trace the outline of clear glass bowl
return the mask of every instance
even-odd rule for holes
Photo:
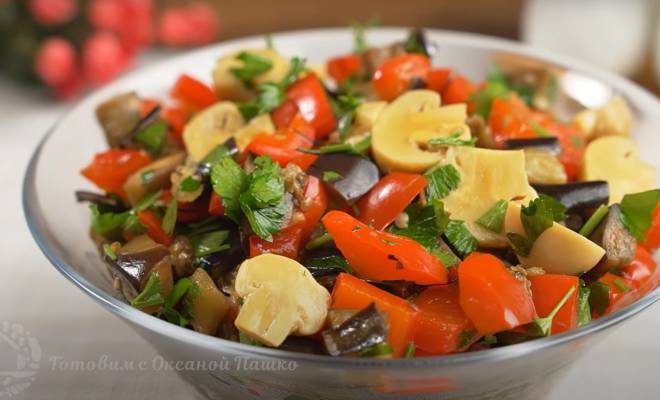
[[[169,361],[189,361],[178,365],[179,373],[207,398],[239,399],[257,394],[266,399],[368,399],[385,397],[400,399],[538,399],[544,395],[570,363],[613,326],[644,310],[658,300],[660,290],[654,291],[630,306],[579,329],[560,335],[492,350],[429,358],[382,360],[317,356],[249,346],[204,335],[164,322],[132,308],[115,295],[109,274],[89,236],[89,216],[87,207],[75,203],[73,193],[75,189],[93,188],[77,173],[96,152],[107,148],[94,115],[94,108],[103,99],[123,91],[134,90],[145,96],[164,97],[177,76],[183,72],[199,77],[209,77],[216,59],[232,49],[264,47],[263,37],[253,37],[208,47],[132,73],[94,93],[75,107],[52,128],[35,152],[25,176],[23,201],[27,222],[38,245],[59,272],[100,304],[126,320]],[[631,105],[636,118],[635,137],[641,144],[643,157],[659,167],[660,159],[652,157],[659,147],[660,138],[654,130],[660,125],[660,104],[656,98],[629,81],[557,55],[504,40],[465,34],[429,30],[429,38],[438,45],[433,64],[452,67],[474,79],[483,79],[493,62],[526,68],[544,68],[556,75],[561,100],[557,110],[560,114],[580,106],[598,106],[615,94],[621,94]],[[327,57],[351,50],[352,36],[348,29],[324,29],[273,35],[278,50],[288,55],[302,55],[312,63],[322,63]],[[376,46],[405,38],[405,29],[371,30],[367,39]]]

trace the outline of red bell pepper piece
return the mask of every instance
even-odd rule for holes
[[[624,277],[608,272],[597,281],[606,285],[609,287],[609,304],[603,315],[606,315],[619,310],[635,302],[639,297],[637,291],[634,290],[633,283]],[[598,316],[595,311],[592,310],[592,317],[596,318]]]
[[[298,165],[303,171],[305,171],[315,162],[319,155],[305,153],[301,153],[301,154],[297,156],[291,160],[291,163]]]
[[[258,155],[268,155],[281,166],[285,166],[303,154],[297,150],[300,148],[312,148],[314,137],[314,128],[298,113],[287,129],[281,130],[274,134],[259,134],[253,138],[246,148],[245,155],[249,152]]]
[[[581,133],[575,128],[571,126],[558,123],[553,121],[546,115],[546,121],[541,121],[540,124],[551,136],[556,136],[559,141],[562,150],[559,159],[563,165],[569,181],[575,180],[580,172],[583,158],[586,147],[586,143]]]
[[[281,255],[297,260],[303,244],[309,237],[315,228],[326,209],[328,204],[326,192],[321,182],[315,177],[309,176],[308,182],[305,190],[304,197],[312,201],[305,210],[301,210],[304,219],[294,223],[286,227],[279,232],[273,235],[273,241],[269,242],[254,235],[249,238],[250,250],[250,257],[254,257],[261,254],[270,253]]]
[[[579,279],[574,276],[564,275],[546,274],[544,275],[532,276],[528,277],[531,284],[533,300],[536,311],[540,316],[547,316],[557,305],[571,288],[574,287],[574,292],[553,318],[551,330],[551,334],[557,334],[568,331],[577,327],[578,321],[578,299]]]
[[[181,107],[168,107],[163,110],[162,117],[168,124],[173,131],[177,133],[177,136],[181,136],[184,128],[189,119],[190,115],[188,111]]]
[[[337,84],[342,84],[350,78],[357,75],[362,67],[362,56],[355,54],[350,54],[348,55],[340,56],[332,58],[327,62],[327,69],[328,73]]]
[[[144,210],[137,213],[138,221],[146,228],[146,234],[152,239],[158,243],[168,246],[172,243],[173,238],[172,235],[166,234],[162,227],[161,221],[156,214],[149,210]]]
[[[620,275],[625,281],[630,283],[632,290],[626,293],[626,297],[630,297],[625,305],[632,303],[645,295],[660,285],[660,269],[650,253],[642,246],[638,244],[635,259],[628,265],[620,270]],[[617,309],[622,308],[619,304]]]
[[[460,305],[473,323],[480,334],[485,335],[511,329],[530,322],[536,317],[536,313],[531,295],[527,289],[525,283],[517,279],[507,270],[502,261],[493,255],[474,252],[463,261],[458,267],[459,281]]]
[[[152,159],[146,152],[136,150],[110,149],[95,155],[93,161],[81,171],[81,174],[88,179],[98,187],[108,192],[115,193],[125,198],[123,186],[128,177],[143,167],[151,163]]]
[[[160,102],[156,100],[150,99],[143,99],[141,105],[140,113],[140,117],[143,118],[147,115],[156,107],[160,105]]]
[[[271,112],[271,118],[275,127],[278,129],[282,129],[288,127],[298,113],[298,108],[295,102],[291,100],[287,100],[277,108]]]
[[[533,128],[531,123],[533,114],[523,101],[514,95],[510,95],[509,98],[495,98],[492,104],[488,122],[491,129],[493,139],[496,147],[503,148],[507,139],[525,139],[538,137],[538,133]]]
[[[183,73],[177,80],[169,95],[174,99],[195,110],[201,110],[217,102],[217,97],[214,91],[207,85]]]
[[[331,211],[322,218],[322,222],[334,240],[337,247],[346,258],[358,276],[368,279],[381,280],[403,280],[410,281],[423,285],[443,284],[448,282],[447,271],[440,261],[417,242],[409,238],[375,230],[346,213],[339,211]]]
[[[304,119],[311,124],[315,132],[316,139],[322,139],[326,137],[336,129],[336,119],[333,112],[332,107],[324,88],[321,82],[317,76],[313,74],[309,74],[289,86],[286,91],[286,97],[297,105],[298,110]]]
[[[360,211],[359,218],[362,222],[373,227],[375,230],[381,230],[388,226],[420,193],[425,187],[428,181],[421,175],[398,172],[393,172],[384,177],[365,195],[358,201],[357,206]]]
[[[211,195],[208,208],[208,213],[212,215],[215,215],[220,216],[224,215],[225,210],[220,197],[217,193],[213,192]]]
[[[416,78],[426,81],[431,65],[428,57],[421,54],[405,54],[393,57],[383,62],[374,73],[372,79],[372,83],[376,92],[381,99],[388,101],[392,101],[405,92],[410,89],[412,80]]]
[[[430,70],[427,76],[427,88],[441,94],[444,90],[447,85],[449,80],[449,76],[452,70],[448,68],[439,68]]]
[[[443,104],[467,103],[470,96],[478,90],[478,86],[471,81],[461,75],[457,75],[451,79],[442,91],[441,97]]]
[[[644,243],[645,248],[650,251],[654,251],[660,247],[660,203],[656,207],[653,215],[653,219],[652,224],[646,234],[646,239]]]
[[[416,311],[414,307],[407,301],[376,287],[349,274],[342,273],[338,276],[332,292],[331,309],[361,309],[374,302],[379,310],[387,314],[389,326],[388,343],[394,348],[394,357],[401,357],[404,353],[406,348],[413,340],[413,335]]]
[[[413,303],[419,309],[415,321],[414,339],[416,347],[427,354],[440,355],[461,351],[467,348],[465,344],[461,348],[462,332],[474,332],[474,326],[462,309],[459,303],[459,293],[457,284],[434,286],[426,289],[416,297]],[[479,339],[479,335],[474,335],[472,342]]]

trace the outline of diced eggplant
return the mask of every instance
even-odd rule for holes
[[[552,154],[557,155],[561,154],[561,146],[558,139],[555,137],[540,137],[542,138],[520,139],[510,139],[506,140],[505,144],[505,148],[510,149],[525,149],[532,148],[546,151]]]
[[[377,166],[371,161],[358,156],[341,153],[333,153],[329,154],[322,154],[318,158],[309,168],[307,173],[320,179],[323,180],[324,184],[333,200],[344,206],[350,205],[356,202],[359,198],[370,190],[379,181],[379,171]],[[324,179],[324,175],[329,172],[333,173],[333,179]]]
[[[586,182],[577,182],[559,185],[532,185],[537,191],[555,198],[569,210],[580,210],[594,208],[602,205],[607,205],[609,201],[609,191],[607,181],[588,181]]]
[[[280,350],[291,351],[299,353],[315,354],[320,355],[325,354],[323,347],[318,341],[314,339],[309,337],[297,336],[290,336],[278,347]]]
[[[589,237],[594,242],[601,246],[606,251],[605,255],[599,264],[594,268],[596,273],[605,273],[613,269],[623,267],[629,264],[634,260],[636,253],[636,240],[629,232],[624,225],[621,218],[622,213],[619,204],[614,204],[609,207],[608,213],[599,225]]]
[[[145,235],[141,235],[134,238],[128,242],[118,251],[116,260],[109,260],[112,267],[124,284],[122,286],[130,295],[126,297],[131,297],[137,295],[141,289],[149,272],[162,260],[170,254],[168,248],[154,241]]]
[[[421,53],[427,56],[432,57],[436,50],[436,46],[428,41],[424,31],[421,29],[417,28],[410,31],[406,40],[403,44],[405,50],[410,53]]]
[[[228,230],[229,234],[225,243],[229,244],[230,248],[228,250],[214,253],[197,259],[198,264],[214,276],[216,271],[227,271],[231,270],[240,264],[246,257],[246,253],[242,244],[241,236],[238,228],[231,221],[223,219],[217,219],[218,226],[215,230]]]
[[[564,224],[565,226],[573,231],[578,232],[580,229],[584,224],[585,220],[580,214],[576,213],[568,213],[567,216],[566,221],[565,219]]]
[[[388,326],[385,318],[374,303],[371,304],[340,325],[339,327],[333,329],[323,330],[322,335],[323,341],[327,351],[330,355],[335,356],[354,354],[374,345],[385,341],[388,333]]]
[[[230,138],[220,145],[219,145],[209,152],[205,158],[200,161],[196,171],[204,178],[207,178],[210,173],[212,165],[217,162],[221,158],[227,156],[235,156],[239,151],[236,141],[234,137],[230,137]]]
[[[315,278],[330,275],[335,275],[342,272],[346,272],[348,265],[342,254],[334,247],[320,247],[313,250],[307,251],[302,259],[302,263],[310,272]]]
[[[402,43],[395,43],[388,46],[378,47],[371,47],[365,50],[362,54],[363,63],[365,76],[371,76],[383,62],[390,58],[407,53]]]
[[[161,110],[161,105],[157,105],[137,122],[133,128],[121,139],[119,143],[120,147],[130,148],[135,146],[134,141],[136,135],[157,121],[159,118]]]
[[[105,207],[111,209],[118,209],[123,208],[122,201],[117,197],[105,194],[101,194],[93,192],[87,191],[79,190],[75,192],[75,195],[77,202],[86,202],[94,204]]]
[[[141,120],[140,115],[142,106],[142,102],[138,95],[134,92],[129,92],[115,96],[101,104],[96,109],[96,116],[105,133],[108,144],[112,147],[116,147],[120,145],[124,138],[130,134]]]

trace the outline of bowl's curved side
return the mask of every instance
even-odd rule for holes
[[[248,38],[223,45],[206,48],[128,76],[90,96],[58,123],[44,139],[32,157],[24,180],[23,207],[29,227],[38,245],[53,265],[68,279],[101,304],[136,325],[140,331],[152,338],[162,337],[162,353],[179,354],[166,346],[196,349],[202,349],[208,357],[218,358],[225,354],[293,361],[328,372],[333,370],[369,367],[378,371],[401,370],[417,371],[429,368],[466,368],[477,363],[518,362],[521,356],[531,357],[536,353],[561,351],[557,350],[581,341],[584,337],[604,330],[642,311],[660,298],[660,290],[656,290],[629,307],[579,329],[557,336],[481,352],[415,359],[383,360],[332,358],[254,347],[215,338],[184,329],[144,314],[112,296],[110,282],[105,281],[104,268],[87,237],[87,216],[72,201],[73,188],[89,186],[74,173],[84,162],[82,156],[66,152],[72,140],[84,149],[101,149],[103,145],[100,132],[95,136],[79,132],[99,131],[92,118],[94,104],[111,93],[135,87],[152,95],[163,89],[162,82],[167,82],[184,65],[197,71],[208,69],[217,54],[237,48],[257,46],[261,38]],[[507,41],[471,35],[431,31],[432,38],[442,43],[439,52],[449,59],[450,48],[458,49],[452,61],[469,65],[468,61],[480,60],[480,67],[468,68],[468,73],[474,76],[486,71],[494,52],[505,52],[523,55],[555,64],[606,83],[615,90],[626,95],[639,114],[653,118],[660,116],[660,105],[655,98],[634,84],[624,79],[551,54]],[[305,54],[305,46],[321,60],[320,54],[337,53],[336,43],[350,43],[350,32],[343,30],[316,30],[303,33],[298,32],[274,35],[274,40],[290,53]],[[404,29],[381,29],[370,34],[376,43],[387,43],[404,35]],[[62,209],[61,216],[47,214],[43,210]],[[75,217],[65,229],[62,221]],[[42,207],[48,195],[49,208]]]

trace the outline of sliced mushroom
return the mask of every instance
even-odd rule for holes
[[[168,187],[170,184],[170,176],[176,169],[180,165],[184,162],[186,156],[185,152],[180,152],[163,157],[157,160],[137,171],[127,179],[123,187],[130,204],[134,206],[136,204],[147,195],[161,189]]]
[[[355,112],[355,125],[371,130],[387,105],[387,101],[372,101],[360,104],[357,108]]]
[[[189,155],[192,159],[198,162],[202,160],[206,155],[218,145],[223,143],[232,136],[235,131],[244,126],[245,122],[236,104],[232,102],[224,101],[216,104],[202,111],[193,117],[186,125],[183,132],[183,140]]]
[[[524,149],[525,157],[525,168],[530,184],[565,184],[568,180],[567,175],[563,165],[555,155],[547,151],[531,148]]]
[[[506,200],[518,205],[525,204],[537,197],[535,190],[529,185],[524,166],[524,154],[522,150],[496,150],[466,147],[462,146],[449,149],[446,156],[448,163],[454,166],[460,175],[460,182],[458,188],[449,193],[443,200],[445,208],[452,219],[463,220],[470,231],[482,247],[505,247],[508,243],[503,232],[494,232],[483,227],[475,222],[496,203],[501,200]]]
[[[620,206],[617,203],[609,207],[608,214],[596,229],[589,237],[592,241],[605,249],[605,256],[596,269],[604,273],[616,268],[624,267],[629,264],[635,259],[637,241],[627,230],[622,221],[622,214]]]
[[[269,346],[278,347],[290,335],[310,335],[316,333],[323,327],[330,302],[330,295],[327,290],[317,283],[306,268],[294,260],[273,254],[263,254],[243,262],[239,268],[235,283],[236,294],[243,299],[243,304],[235,321],[236,327],[245,334]]]
[[[288,71],[290,67],[289,59],[285,58],[272,49],[251,49],[234,52],[219,59],[213,73],[213,79],[216,90],[220,95],[224,99],[235,101],[242,101],[250,99],[254,94],[253,88],[247,86],[231,72],[232,69],[243,67],[243,62],[236,57],[242,52],[246,52],[270,60],[272,64],[271,68],[267,71],[256,76],[251,82],[251,86],[255,86],[267,82],[277,82],[281,81]]]
[[[133,297],[139,293],[146,281],[146,276],[156,265],[159,262],[169,255],[168,249],[164,246],[157,243],[145,235],[139,235],[129,241],[117,252],[117,260],[110,260],[110,264],[119,275],[120,279],[124,282],[123,289],[128,290],[129,298]]]
[[[191,323],[195,331],[211,335],[215,335],[222,321],[229,310],[230,306],[229,298],[222,293],[205,270],[201,268],[197,268],[190,278],[197,286],[198,290],[193,300],[191,311],[192,318]]]
[[[542,138],[520,139],[510,139],[506,140],[505,145],[506,149],[530,149],[543,150],[554,155],[559,155],[561,152],[561,146],[558,139],[555,137],[540,137]]]
[[[105,133],[107,141],[110,147],[117,147],[124,138],[133,130],[140,120],[140,114],[142,105],[142,101],[134,91],[117,95],[99,105],[96,109],[96,116]]]
[[[198,172],[198,164],[189,157],[183,164],[178,166],[170,176],[171,186],[171,193],[178,202],[192,203],[200,197],[204,191],[204,185],[202,182],[202,176]],[[194,180],[201,183],[195,190],[183,190],[181,187],[182,182],[188,180]]]
[[[245,149],[255,136],[262,133],[271,134],[275,133],[275,127],[269,114],[264,114],[251,119],[248,124],[234,132],[233,136],[236,140],[236,144],[240,151],[244,151]]]
[[[547,273],[554,274],[577,275],[588,271],[598,264],[604,255],[605,250],[587,238],[557,223],[553,223],[551,227],[545,230],[535,241],[527,257],[517,256],[524,267],[538,267],[544,269]],[[516,204],[510,204],[505,219],[505,232],[526,236],[521,220],[521,207]]]
[[[322,332],[322,336],[327,352],[333,356],[337,356],[357,353],[371,346],[385,341],[388,334],[388,328],[386,319],[373,302],[371,304],[344,322],[338,327],[326,330]]]
[[[629,138],[618,136],[604,136],[593,141],[587,146],[584,156],[581,174],[582,180],[605,180],[609,185],[609,204],[619,203],[625,194],[634,193],[650,190],[656,188],[656,172],[654,167],[639,159],[639,150],[637,144]]]
[[[447,137],[458,134],[460,139],[470,139],[470,128],[465,124],[466,114],[466,106],[462,104],[440,107],[440,96],[435,92],[428,90],[412,90],[399,97],[387,106],[380,115],[373,128],[372,135],[372,151],[374,158],[380,167],[386,171],[401,171],[417,173],[424,172],[442,160],[444,153],[440,151],[427,151],[429,139]]]
[[[362,157],[343,153],[321,154],[312,165],[308,168],[307,173],[323,181],[324,185],[333,199],[340,204],[344,205],[348,205],[352,204],[371,189],[378,181],[380,177],[378,167],[372,162]],[[334,172],[339,175],[334,179],[328,180],[323,178],[326,172]]]
[[[573,123],[578,129],[584,133],[587,138],[596,138],[606,136],[615,136],[630,137],[632,128],[633,120],[632,114],[625,100],[619,96],[615,96],[604,105],[593,110],[585,110],[578,113],[574,116]]]

